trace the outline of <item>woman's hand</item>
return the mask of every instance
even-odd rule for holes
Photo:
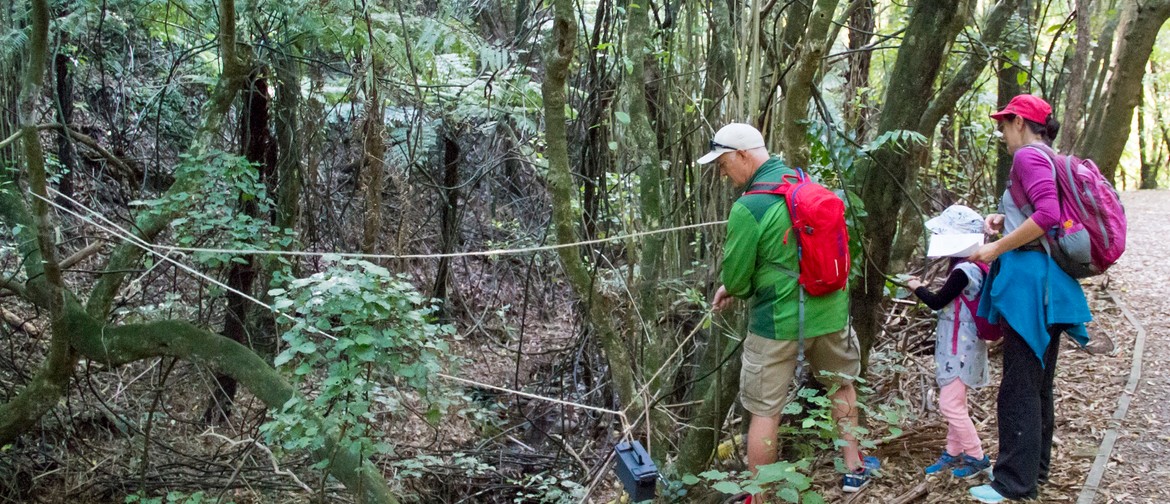
[[[1005,216],[1002,214],[990,214],[985,218],[984,227],[984,233],[990,235],[996,235],[1002,232]]]
[[[969,261],[981,262],[989,264],[1005,253],[1016,249],[1044,235],[1044,230],[1039,227],[1032,218],[1028,217],[1020,226],[999,240],[983,245],[968,257]],[[995,225],[1002,229],[1003,221],[1003,215],[992,215],[985,220],[985,226],[989,227]],[[996,216],[1000,217],[994,223],[992,218]]]
[[[728,307],[734,299],[726,290],[725,286],[721,285],[715,294],[712,304],[715,311],[722,311]]]
[[[990,264],[996,260],[1002,253],[999,246],[1000,242],[991,242],[983,245],[966,259],[973,262],[981,262],[986,264]]]

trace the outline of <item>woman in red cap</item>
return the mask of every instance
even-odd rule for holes
[[[990,117],[998,122],[998,132],[1013,157],[1013,164],[998,212],[985,219],[985,232],[992,234],[1004,233],[1003,237],[978,249],[968,260],[993,264],[982,290],[979,314],[1004,328],[1003,374],[997,402],[999,449],[992,483],[970,489],[971,495],[981,502],[996,503],[1011,499],[1036,498],[1039,485],[1047,481],[1050,466],[1054,423],[1053,385],[1061,332],[1066,332],[1083,343],[1088,340],[1083,324],[1092,318],[1080,284],[1062,270],[1047,253],[1044,235],[1061,224],[1054,166],[1064,160],[1049,147],[1060,129],[1048,102],[1034,95],[1019,95]]]

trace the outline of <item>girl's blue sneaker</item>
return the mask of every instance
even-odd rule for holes
[[[960,460],[959,456],[951,455],[946,451],[944,450],[938,460],[924,469],[925,474],[929,475],[937,473],[945,469],[952,468],[960,464]]]
[[[970,489],[969,494],[980,502],[988,504],[996,504],[1006,501],[1006,498],[1003,496],[990,485],[981,485]]]
[[[952,470],[953,476],[960,478],[968,478],[986,470],[992,465],[989,458],[986,454],[982,459],[977,459],[966,454],[962,454],[958,466]]]

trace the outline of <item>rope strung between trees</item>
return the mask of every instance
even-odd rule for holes
[[[368,254],[349,252],[283,251],[277,250],[182,247],[152,244],[147,245],[153,248],[172,252],[230,254],[241,255],[264,255],[314,257],[333,256],[345,258],[374,259],[428,259],[468,257],[481,257],[505,255],[514,255],[619,241],[659,234],[726,224],[727,220],[721,220],[661,229],[637,232],[611,237],[567,243],[525,248],[495,249],[476,251],[429,254]]]
[[[634,233],[608,238],[583,241],[574,243],[519,249],[498,249],[465,253],[396,255],[283,251],[241,250],[173,247],[150,244],[107,218],[101,213],[70,197],[50,188],[53,195],[64,199],[105,223],[104,225],[87,216],[34,193],[32,195],[63,212],[90,224],[116,237],[120,238],[169,263],[199,278],[218,286],[295,323],[304,322],[293,315],[284,312],[199,271],[158,251],[183,252],[316,256],[334,255],[343,257],[392,259],[397,258],[431,258],[517,254],[614,241],[656,234],[724,224],[726,220]],[[551,403],[614,415],[622,424],[621,439],[627,439],[636,426],[629,422],[627,414],[633,403],[618,411],[525,392],[440,373],[435,374],[446,380],[472,385]],[[712,312],[708,311],[690,332],[639,390],[635,396],[643,396],[654,381],[679,354],[711,317]],[[309,331],[334,341],[338,338],[308,324],[303,324]],[[652,401],[646,400],[643,405],[644,411],[638,416],[648,416]]]

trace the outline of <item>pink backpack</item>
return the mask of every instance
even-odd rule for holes
[[[972,316],[976,326],[977,337],[982,340],[989,341],[996,341],[1002,338],[1003,334],[1001,325],[991,323],[987,318],[978,315],[979,302],[982,295],[976,295],[973,299],[969,299],[960,292],[955,301],[956,310],[953,334],[954,341],[952,348],[957,350],[958,344],[959,323],[961,311],[960,308],[960,302],[967,307]],[[986,281],[989,270],[989,266],[985,263],[972,261],[981,271]]]
[[[1058,228],[1046,234],[1050,254],[1066,273],[1075,278],[1083,278],[1100,274],[1116,262],[1124,252],[1127,227],[1125,212],[1115,189],[1101,174],[1096,164],[1091,160],[1059,155],[1046,145],[1033,144],[1028,146],[1044,153],[1050,164],[1056,184],[1061,220]],[[1012,196],[1017,203],[1027,201],[1020,188],[1013,185]]]

